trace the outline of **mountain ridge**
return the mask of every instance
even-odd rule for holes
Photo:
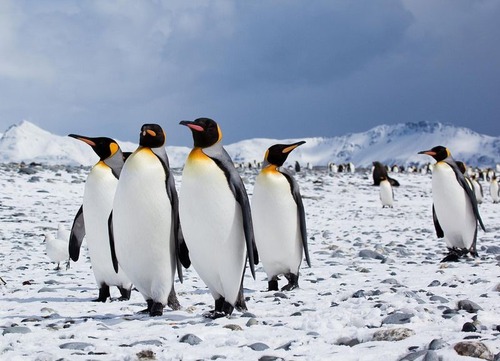
[[[485,167],[494,167],[500,160],[500,138],[477,133],[468,128],[437,122],[422,121],[415,123],[400,123],[392,125],[382,124],[360,133],[350,133],[340,136],[284,139],[252,138],[224,146],[234,161],[240,163],[253,163],[262,161],[266,149],[274,143],[291,143],[302,139],[307,142],[290,154],[287,164],[292,164],[296,161],[303,165],[326,166],[330,161],[337,164],[352,162],[357,167],[370,167],[373,161],[378,161],[388,165],[420,165],[429,163],[430,158],[417,154],[420,150],[429,149],[436,145],[447,146],[456,160],[461,160],[470,166]],[[60,136],[49,132],[28,121],[24,120],[11,126],[0,136],[0,162],[37,162],[50,164],[91,165],[97,162],[98,158],[88,145],[66,136]],[[172,167],[182,167],[190,151],[190,146],[166,146]],[[117,140],[124,151],[133,151],[138,147],[136,143]]]

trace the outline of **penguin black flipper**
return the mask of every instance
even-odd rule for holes
[[[166,178],[165,180],[166,190],[171,203],[172,211],[172,222],[175,242],[177,270],[180,282],[183,282],[182,264],[186,269],[190,267],[191,263],[189,256],[189,251],[185,242],[180,222],[179,211],[179,206],[178,195],[175,186],[175,181],[170,170],[168,157],[163,147],[159,149],[155,148],[153,151],[160,161],[164,169]]]
[[[306,260],[309,267],[311,267],[310,256],[309,257],[307,238],[306,220],[305,215],[305,210],[303,204],[302,197],[300,193],[299,188],[297,183],[290,173],[284,168],[280,168],[279,170],[285,177],[289,183],[291,188],[291,192],[295,201],[297,205],[298,212],[299,218],[299,223],[303,247]]]
[[[78,261],[80,252],[81,245],[86,234],[83,210],[83,204],[79,209],[74,219],[73,224],[71,230],[69,244],[69,254],[71,258],[74,262]]]
[[[467,182],[465,178],[457,164],[452,160],[445,159],[444,161],[452,168],[454,172],[458,182],[465,191],[471,203],[473,210],[474,214],[482,229],[486,232],[486,230],[479,213],[477,201],[476,197],[473,191]],[[474,239],[474,244],[475,246],[476,239]]]
[[[444,237],[444,233],[439,223],[435,210],[434,205],[432,206],[433,222],[435,227],[436,233],[438,238],[442,238]]]
[[[236,200],[240,206],[242,214],[243,225],[246,243],[247,255],[252,276],[255,280],[255,270],[254,265],[258,265],[259,261],[258,252],[256,247],[252,221],[250,204],[245,187],[237,171],[234,167],[230,157],[223,147],[215,149],[212,147],[203,149],[204,153],[215,162],[218,167],[224,172],[229,186]]]
[[[114,269],[117,274],[119,269],[118,266],[118,260],[116,255],[114,238],[113,225],[113,221],[112,219],[113,215],[112,210],[108,219],[108,231],[110,246],[111,255],[113,266]]]

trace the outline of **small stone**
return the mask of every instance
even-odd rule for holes
[[[156,355],[155,354],[152,350],[145,350],[138,352],[136,355],[139,360],[152,360],[156,359]]]
[[[279,346],[279,347],[275,349],[277,350],[282,349],[286,351],[289,351],[294,341],[290,341],[286,343],[281,346]]]
[[[493,246],[488,246],[486,250],[486,253],[493,254],[500,254],[500,248],[499,246],[491,245]]]
[[[83,351],[88,348],[91,347],[95,347],[92,344],[83,342],[70,342],[59,345],[59,348],[64,349],[78,350]]]
[[[250,348],[255,351],[263,351],[270,348],[269,347],[269,346],[265,344],[260,342],[257,342],[250,345],[246,345]]]
[[[440,286],[441,284],[439,280],[434,280],[427,286],[429,287],[433,287]]]
[[[443,297],[435,295],[434,295],[430,297],[430,301],[433,301],[443,303],[448,303],[449,301],[449,300]]]
[[[142,345],[155,346],[161,347],[163,344],[161,341],[157,340],[145,340],[141,341],[137,341],[131,344],[130,346]]]
[[[449,319],[455,316],[456,315],[458,315],[458,311],[451,309],[445,309],[443,312],[442,317],[446,319]]]
[[[186,343],[193,346],[198,344],[202,342],[202,341],[200,338],[193,334],[186,334],[180,338],[179,342]]]
[[[337,344],[343,346],[347,346],[352,347],[360,343],[360,341],[356,338],[343,337],[337,340]]]
[[[256,315],[252,313],[248,312],[244,312],[240,317],[245,318],[256,318]]]
[[[398,361],[413,361],[418,359],[426,354],[427,354],[427,350],[419,350],[421,351],[412,352],[406,355],[402,358],[398,359]]]
[[[476,332],[477,330],[477,329],[474,324],[470,322],[466,322],[463,326],[461,331],[464,332]]]
[[[243,330],[242,327],[236,324],[228,324],[222,327],[225,328],[232,330],[230,331],[241,331]]]
[[[458,310],[464,310],[470,313],[477,313],[477,311],[482,310],[483,310],[479,305],[472,301],[468,300],[460,300],[462,301],[458,301],[457,306]]]
[[[433,339],[430,343],[428,348],[430,349],[428,350],[438,350],[444,347],[446,343],[441,339]]]
[[[354,298],[361,298],[365,296],[365,294],[364,290],[359,290],[355,292],[352,296]]]
[[[358,256],[362,258],[366,258],[382,260],[385,258],[383,255],[375,251],[367,249],[362,249],[364,250],[359,251]]]
[[[255,318],[251,318],[247,321],[246,326],[249,327],[259,324],[258,323],[258,322]]]
[[[373,335],[373,340],[376,341],[399,341],[407,338],[414,335],[416,333],[412,330],[407,328],[395,328],[391,329],[381,330],[376,331]]]
[[[276,292],[275,294],[274,292],[274,297],[285,299],[289,299],[287,298],[289,297],[282,292]]]
[[[487,360],[493,360],[493,355],[483,342],[476,341],[463,341],[455,344],[454,349],[459,355],[472,357],[479,358]]]
[[[411,318],[415,315],[413,314],[396,312],[388,316],[382,320],[382,324],[402,324],[409,323]]]
[[[26,334],[31,332],[31,329],[27,327],[19,326],[10,326],[12,327],[5,328],[2,333],[2,335],[9,334]]]
[[[422,361],[438,361],[440,360],[438,354],[434,351],[430,350],[428,351],[427,351]]]
[[[280,357],[274,356],[267,356],[267,355],[259,358],[258,361],[284,361],[284,359]]]

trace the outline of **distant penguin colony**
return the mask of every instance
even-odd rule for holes
[[[478,224],[485,230],[478,208],[477,201],[472,188],[465,178],[462,172],[447,148],[443,146],[436,146],[429,150],[418,152],[430,156],[436,160],[432,173],[433,219],[438,238],[445,238],[449,253],[441,262],[456,261],[462,256],[469,254],[477,257],[476,245]]]
[[[305,208],[296,177],[302,178],[300,164],[285,169],[284,164],[291,152],[306,142],[300,141],[289,144],[274,144],[265,151],[263,162],[254,161],[249,167],[261,168],[255,179],[251,200],[242,178],[222,144],[222,131],[218,123],[211,118],[199,118],[192,121],[184,120],[179,123],[191,131],[193,146],[185,162],[178,195],[166,150],[166,133],[159,124],[145,124],[140,128],[138,148],[132,153],[124,153],[112,138],[68,135],[91,146],[99,158],[88,174],[84,189],[83,204],[77,212],[70,232],[61,227],[56,238],[46,233],[47,255],[58,264],[66,260],[78,261],[83,240],[87,241],[91,265],[99,291],[96,301],[105,302],[111,298],[110,286],[118,287],[122,300],[128,300],[134,288],[142,294],[147,306],[142,312],[151,316],[162,316],[166,305],[176,311],[181,308],[174,286],[176,272],[179,280],[183,282],[183,269],[192,266],[214,299],[214,308],[202,314],[207,318],[230,317],[235,309],[241,312],[247,310],[244,287],[247,266],[253,279],[260,259],[267,278],[267,291],[290,291],[298,288],[301,264],[304,260],[311,267],[308,245]],[[432,215],[437,237],[444,239],[449,252],[441,262],[457,261],[466,255],[477,256],[477,235],[479,226],[485,230],[478,208],[483,199],[482,187],[477,178],[478,171],[466,169],[465,164],[455,161],[446,147],[438,146],[418,153],[431,156],[436,162],[420,169],[421,174],[432,173]],[[388,172],[419,172],[416,166],[406,167],[394,165],[390,168],[375,160],[372,167],[373,185],[379,186],[379,197],[383,208],[394,206],[393,188],[400,183],[389,176]],[[499,186],[495,173],[488,173],[491,199],[496,203],[500,201]],[[329,174],[344,171],[355,172],[354,163],[336,165],[331,162],[327,166]],[[288,282],[279,288],[280,277],[284,277]],[[308,162],[306,173],[313,167]]]

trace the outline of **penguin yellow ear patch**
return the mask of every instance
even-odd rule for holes
[[[109,146],[111,154],[113,155],[114,154],[118,151],[119,147],[117,143],[110,143],[110,146]]]
[[[219,137],[218,135],[218,140],[217,140],[218,142],[222,140],[222,132],[218,124],[217,125],[218,133]]]

